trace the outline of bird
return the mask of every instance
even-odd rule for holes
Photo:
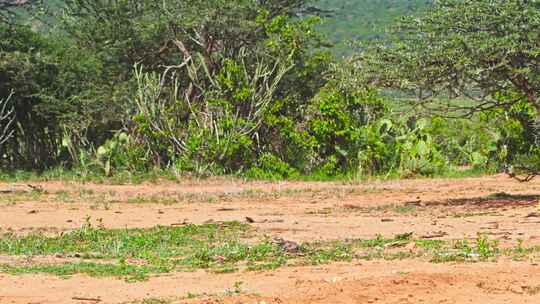
[[[275,237],[273,240],[275,244],[279,246],[284,252],[291,253],[298,253],[300,250],[300,245],[297,243],[293,241],[289,241],[284,239],[280,237]]]

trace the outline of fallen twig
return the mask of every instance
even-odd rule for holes
[[[96,302],[100,302],[103,301],[99,298],[94,298],[78,297],[72,297],[73,300],[80,301],[87,301]]]
[[[444,232],[440,231],[442,232],[433,233],[435,234],[424,235],[420,238],[424,239],[430,239],[443,237],[448,235],[448,233]]]

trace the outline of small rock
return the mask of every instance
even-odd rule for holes
[[[331,279],[325,279],[326,282],[335,284],[335,283],[339,282],[343,280],[343,278],[339,277],[335,277]]]
[[[475,253],[471,253],[467,255],[469,257],[473,259],[477,259],[481,256],[479,254]]]
[[[523,294],[524,292],[522,287],[514,285],[515,286],[511,286],[507,289],[511,292],[517,294]]]
[[[412,242],[408,244],[405,247],[405,249],[409,251],[410,252],[414,252],[414,251],[417,247],[416,243]]]

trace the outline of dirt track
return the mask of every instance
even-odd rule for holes
[[[25,194],[25,185],[0,184],[0,189],[23,190],[12,194],[0,194],[0,232],[10,231],[21,235],[37,231],[53,234],[81,227],[87,221],[109,228],[137,227],[230,221],[245,222],[247,216],[259,233],[299,242],[323,240],[368,239],[380,234],[387,236],[410,232],[419,237],[452,240],[474,238],[481,233],[499,241],[502,246],[514,246],[519,239],[532,246],[540,244],[540,216],[538,208],[540,193],[540,180],[525,184],[519,183],[503,176],[477,178],[394,181],[357,184],[335,183],[271,183],[259,182],[247,183],[231,180],[192,181],[176,184],[168,182],[133,186],[115,186],[51,182],[39,184],[44,193]],[[176,303],[485,303],[540,303],[540,268],[535,261],[513,261],[501,258],[498,262],[434,264],[417,258],[391,261],[377,260],[304,267],[285,267],[272,271],[217,274],[200,271],[193,273],[177,273],[155,277],[140,283],[127,283],[119,279],[101,279],[77,276],[66,279],[45,275],[18,275],[0,274],[0,303],[127,303],[145,298],[171,299]],[[239,295],[230,292],[236,282],[242,282]],[[200,295],[192,300],[183,299],[188,293]],[[73,298],[89,298],[101,301],[77,300]]]

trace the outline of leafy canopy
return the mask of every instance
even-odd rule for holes
[[[453,115],[457,114],[470,115],[475,112],[492,112],[491,120],[504,124],[502,133],[507,135],[500,147],[510,167],[511,175],[516,174],[514,169],[520,169],[528,175],[523,179],[528,180],[538,172],[540,123],[538,113],[540,106],[540,0],[440,0],[424,16],[417,18],[412,17],[404,18],[394,30],[392,40],[366,46],[361,56],[361,66],[366,72],[366,81],[387,87],[410,90],[418,94],[421,104],[429,109]],[[449,98],[447,103],[437,102],[435,97],[442,96]],[[468,101],[451,97],[466,96]]]
[[[364,68],[371,71],[369,80],[378,82],[387,86],[422,91],[421,97],[426,98],[445,93],[451,96],[464,95],[478,101],[466,109],[473,110],[483,110],[500,106],[507,106],[525,100],[539,109],[540,74],[540,1],[531,0],[441,0],[422,17],[405,17],[394,30],[391,41],[368,47],[364,54],[366,61]]]

